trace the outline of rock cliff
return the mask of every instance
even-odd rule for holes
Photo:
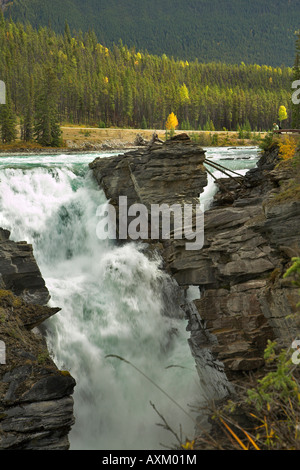
[[[257,166],[243,177],[219,179],[216,183],[219,187],[212,206],[204,215],[204,243],[200,250],[187,250],[184,238],[178,240],[171,230],[171,238],[145,239],[151,249],[158,249],[164,262],[164,268],[185,292],[191,286],[196,286],[201,294],[198,299],[183,305],[190,333],[189,343],[202,384],[210,398],[222,398],[232,392],[236,381],[244,380],[248,373],[263,370],[264,364],[263,353],[268,339],[276,339],[281,346],[290,346],[299,332],[299,326],[291,314],[295,313],[299,292],[283,277],[292,257],[300,254],[300,196],[290,183],[295,180],[295,169],[290,165],[279,165],[278,150],[274,148],[263,154]],[[74,422],[72,393],[76,383],[68,372],[59,370],[50,358],[45,342],[37,327],[60,309],[45,306],[49,299],[49,294],[33,255],[32,247],[25,242],[14,242],[9,239],[9,232],[0,228],[0,450],[69,449],[68,434]],[[139,202],[150,210],[152,204],[186,205],[196,206],[207,183],[205,151],[184,135],[178,135],[165,143],[153,142],[143,148],[113,157],[97,158],[90,166],[99,185],[120,216],[119,196],[127,196],[128,207]]]
[[[190,334],[190,346],[196,362],[200,377],[205,363],[209,362],[211,367],[211,382],[206,384],[208,390],[216,390],[217,377],[224,372],[232,383],[245,373],[258,370],[264,365],[263,353],[268,340],[276,338],[281,346],[289,346],[300,329],[290,316],[294,312],[298,293],[289,281],[283,280],[283,275],[292,257],[300,253],[300,199],[281,197],[286,182],[290,179],[292,170],[277,168],[278,152],[275,148],[262,156],[256,168],[251,170],[243,177],[219,179],[217,183],[219,187],[213,206],[205,213],[204,245],[201,249],[190,251],[185,249],[185,241],[176,239],[161,240],[154,246],[160,251],[166,269],[183,289],[198,285],[202,297],[185,307]],[[182,134],[163,144],[157,144],[119,156],[96,160],[90,165],[99,184],[112,204],[118,206],[118,196],[128,196],[128,203],[141,202],[149,207],[152,203],[195,203],[207,183],[205,167],[205,152]]]
[[[199,145],[193,143],[186,134],[181,134],[163,143],[155,141],[145,148],[131,151],[121,155],[105,158],[97,158],[90,166],[100,187],[104,189],[105,193],[111,204],[118,208],[119,196],[127,196],[128,206],[137,203],[144,204],[148,209],[153,204],[195,204],[199,203],[199,195],[207,183],[207,175],[203,165],[205,153]]]
[[[0,228],[0,288],[12,290],[15,294],[21,296],[32,303],[44,305],[49,301],[49,293],[33,255],[32,246],[25,242],[14,242],[9,239],[10,234],[9,231]]]
[[[74,422],[72,393],[76,382],[68,372],[59,370],[50,358],[46,343],[38,328],[46,319],[57,313],[60,309],[45,306],[49,299],[49,294],[33,255],[32,246],[23,241],[18,243],[9,240],[9,231],[0,229],[0,450],[65,450],[69,448],[68,434]]]
[[[200,274],[196,281],[202,290],[202,297],[194,303],[205,325],[205,329],[217,340],[210,346],[214,357],[223,363],[228,377],[237,379],[244,372],[256,370],[264,365],[263,353],[268,339],[275,339],[281,347],[289,347],[299,332],[299,327],[292,314],[297,312],[298,292],[290,281],[282,278],[293,256],[298,256],[300,252],[300,201],[299,194],[293,195],[285,190],[285,184],[293,179],[294,167],[279,165],[278,151],[275,149],[262,156],[256,168],[249,171],[240,181],[243,185],[234,184],[228,180],[223,180],[214,205],[205,215],[205,243],[195,262]],[[232,202],[228,203],[228,191],[232,196]]]

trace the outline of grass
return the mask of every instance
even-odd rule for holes
[[[221,131],[216,131],[212,132],[208,131],[201,131],[197,132],[188,132],[192,140],[200,145],[207,147],[214,146],[218,147],[239,146],[255,146],[259,145],[265,135],[265,133],[262,134],[253,132],[249,133],[246,137],[242,136],[237,132]]]
[[[265,367],[259,376],[248,375],[247,380],[243,380],[234,399],[227,400],[222,406],[214,407],[210,409],[215,438],[222,450],[300,450],[300,351],[296,340],[290,347],[279,348],[277,342],[269,340],[264,353]],[[290,266],[282,277],[290,279],[291,284],[299,288],[299,299],[300,297],[300,257],[296,257],[291,260]],[[203,442],[201,435],[197,440],[197,448],[201,449]],[[297,306],[298,310],[297,317],[300,313],[300,301]],[[210,449],[218,449],[212,445]]]
[[[96,126],[76,125],[68,123],[62,123],[61,128],[62,132],[63,144],[62,148],[68,148],[88,142],[92,144],[109,144],[107,143],[133,145],[137,135],[141,134],[146,140],[150,140],[155,130],[160,139],[164,140],[166,134],[165,130],[153,129],[143,129],[101,128]],[[188,133],[192,140],[203,146],[241,146],[258,145],[261,141],[265,134],[252,132],[246,137],[235,131],[192,131],[176,130],[176,135],[184,132]],[[34,151],[52,149],[49,147],[43,147],[39,144],[35,142],[25,142],[20,139],[20,130],[18,130],[18,140],[10,144],[0,144],[0,152]]]
[[[223,449],[228,450],[300,450],[300,380],[299,367],[291,361],[292,353],[290,349],[276,350],[277,346],[276,342],[269,342],[265,352],[265,359],[268,366],[271,370],[261,378],[250,381],[248,386],[240,390],[238,399],[230,400],[220,408],[212,411],[212,418],[217,429],[219,440]]]
[[[17,140],[10,144],[0,144],[0,152],[11,152],[28,151],[32,151],[43,150],[45,147],[44,147],[39,144],[35,142],[25,142],[21,140]],[[50,149],[52,147],[46,147],[46,148],[46,149]],[[57,148],[56,146],[55,149]]]

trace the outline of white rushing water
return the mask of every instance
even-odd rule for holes
[[[106,203],[104,193],[95,185],[88,165],[97,155],[78,155],[38,156],[2,156],[0,163],[0,227],[10,229],[13,241],[25,240],[33,245],[35,256],[51,295],[50,306],[60,306],[61,311],[46,322],[49,348],[58,367],[70,371],[77,383],[74,393],[74,410],[76,421],[70,434],[71,449],[145,449],[159,449],[161,444],[174,445],[174,436],[157,424],[161,421],[150,401],[177,433],[181,423],[184,437],[193,437],[194,422],[162,392],[164,391],[191,415],[190,407],[203,398],[201,388],[187,341],[186,322],[182,317],[176,287],[160,267],[160,259],[149,260],[143,252],[143,245],[131,243],[118,247],[111,241],[97,240],[96,231],[98,206]],[[227,164],[242,172],[255,165],[257,151],[244,149],[234,152],[229,149],[208,150],[208,158],[227,158]],[[214,181],[210,180],[203,197],[208,202],[215,191]],[[116,355],[128,360],[129,364],[108,355]]]

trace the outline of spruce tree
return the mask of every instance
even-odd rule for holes
[[[103,120],[106,127],[115,126],[122,127],[131,126],[161,129],[165,128],[165,118],[172,109],[177,116],[181,128],[202,129],[211,129],[211,119],[216,130],[229,129],[233,130],[249,121],[253,129],[269,130],[276,118],[279,104],[284,105],[289,111],[291,106],[292,81],[300,79],[299,64],[300,46],[298,42],[294,74],[290,68],[273,68],[269,66],[247,65],[228,65],[221,63],[178,62],[166,56],[160,57],[137,53],[135,49],[129,49],[121,44],[110,49],[97,43],[93,33],[71,32],[66,23],[65,34],[57,35],[47,27],[36,30],[28,24],[24,27],[4,19],[0,16],[0,79],[9,85],[15,114],[22,119],[22,138],[30,140],[32,133],[32,108],[35,121],[35,129],[38,139],[50,145],[60,140],[57,109],[52,103],[59,105],[59,115],[61,120],[78,124],[95,125]],[[56,73],[51,82],[45,86],[44,63]],[[29,99],[29,76],[33,81],[34,95]],[[294,105],[294,118],[300,115],[300,105]],[[292,125],[290,112],[285,124],[287,128]],[[53,96],[52,87],[55,82],[60,86]],[[300,128],[300,118],[293,126]]]
[[[22,135],[22,139],[27,142],[33,141],[34,135],[34,115],[33,92],[33,81],[32,76],[28,78],[28,90],[24,97],[24,109],[21,129]]]
[[[7,144],[11,143],[15,140],[17,135],[16,126],[16,117],[13,111],[10,96],[8,92],[6,94],[6,104],[0,105],[0,133],[2,142]]]
[[[33,140],[34,136],[34,124],[33,109],[32,102],[29,102],[28,105],[25,116],[24,115],[23,123],[22,136],[24,141],[29,142]]]
[[[40,90],[36,102],[35,125],[35,135],[37,142],[44,146],[48,146],[57,147],[61,145],[61,132],[59,123],[58,108],[58,100],[59,96],[58,87],[58,80],[51,66],[47,66],[44,70],[44,74]]]
[[[147,129],[148,125],[147,127],[147,122],[145,116],[143,116],[141,123],[141,129]]]
[[[125,79],[124,86],[124,112],[126,121],[126,125],[131,125],[131,123],[133,115],[133,111],[134,107],[133,104],[133,98],[131,85],[129,75],[127,72]]]

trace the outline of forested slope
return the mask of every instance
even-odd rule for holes
[[[300,4],[298,0],[153,0],[63,0],[16,0],[8,3],[6,10],[7,17],[24,22],[29,21],[34,27],[50,25],[57,32],[63,33],[65,19],[70,24],[70,28],[86,32],[90,28],[94,30],[99,41],[109,48],[120,40],[129,47],[137,46],[137,49],[160,55],[164,53],[185,60],[193,60],[197,58],[201,62],[219,61],[229,63],[238,63],[242,62],[263,65],[282,66],[280,65],[292,66],[294,58],[294,32],[299,29]]]
[[[116,45],[109,49],[100,44],[93,32],[71,34],[68,26],[63,34],[57,34],[47,27],[36,30],[29,25],[25,27],[0,17],[0,80],[4,80],[15,112],[22,118],[32,119],[37,102],[42,103],[44,95],[49,110],[58,105],[60,121],[103,126],[164,128],[168,114],[173,112],[177,115],[180,129],[223,129],[234,130],[241,126],[250,125],[253,130],[268,130],[277,118],[279,105],[286,106],[289,118],[283,125],[290,126],[292,82],[292,68],[252,65],[231,65],[220,63],[201,64],[197,61],[176,61],[166,56],[157,56],[138,52],[121,45]]]

